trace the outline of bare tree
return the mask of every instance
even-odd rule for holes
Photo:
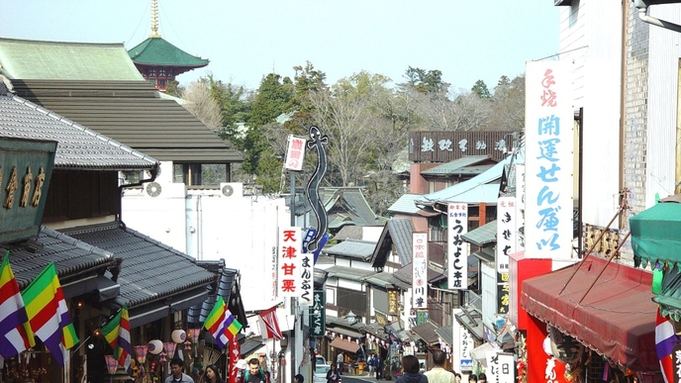
[[[220,106],[216,100],[211,97],[209,87],[205,81],[195,81],[190,83],[188,87],[182,91],[183,106],[193,115],[205,125],[216,131],[220,130],[223,126],[222,119],[222,114]]]

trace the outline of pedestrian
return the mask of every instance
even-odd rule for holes
[[[468,377],[468,383],[478,383],[478,378],[476,374],[470,374]]]
[[[428,377],[420,373],[420,365],[419,361],[417,357],[413,355],[407,355],[402,358],[402,366],[404,373],[396,379],[396,383],[429,383]]]
[[[384,360],[382,359],[380,355],[376,358],[376,379],[378,380],[383,379],[384,364]]]
[[[264,371],[268,371],[269,370],[268,368],[266,354],[264,353],[260,353],[258,357],[259,357],[260,368]]]
[[[267,383],[267,378],[264,372],[260,367],[260,364],[257,358],[251,358],[248,362],[248,369],[245,375],[245,383]]]
[[[340,375],[342,375],[344,362],[344,355],[342,351],[340,352],[339,352],[336,358],[337,373]]]
[[[302,374],[298,374],[294,376],[294,383],[304,383],[304,376]]]
[[[444,367],[446,360],[446,355],[443,351],[439,350],[432,351],[432,359],[434,366],[431,370],[427,371],[425,374],[428,378],[428,383],[457,383],[455,374],[451,372],[446,370]]]
[[[487,378],[485,373],[480,373],[478,376],[478,383],[487,383]]]
[[[183,366],[184,364],[182,359],[176,357],[171,359],[170,363],[171,369],[171,375],[165,379],[165,383],[194,383],[194,380],[188,375],[182,372]]]
[[[369,369],[369,376],[371,377],[375,377],[375,375],[377,360],[375,356],[376,355],[372,353],[369,358],[368,363],[367,362]]]
[[[206,383],[225,383],[225,382],[220,376],[219,371],[216,365],[210,365],[206,367],[205,373],[206,379]]]
[[[340,378],[340,374],[336,365],[331,365],[329,370],[326,375],[326,379],[327,383],[336,383],[340,382],[341,376]]]
[[[462,383],[462,375],[460,373],[456,372],[453,374],[455,375],[456,383]]]

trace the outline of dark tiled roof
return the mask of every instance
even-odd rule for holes
[[[439,343],[439,338],[435,330],[439,327],[430,320],[422,324],[414,327],[410,330],[415,333],[425,342],[430,345],[433,345]]]
[[[150,169],[156,165],[157,161],[153,158],[77,123],[71,121],[53,112],[17,96],[0,94],[0,137],[28,138],[42,140],[57,141],[58,145],[55,156],[55,168],[62,169],[102,169],[119,170]]]
[[[474,245],[479,246],[484,246],[496,242],[497,230],[497,219],[475,229],[470,231],[462,236],[463,240],[467,241]]]
[[[242,325],[247,326],[247,320],[240,294],[240,287],[238,282],[239,276],[239,270],[224,268],[224,261],[197,261],[197,265],[202,267],[218,275],[217,287],[211,293],[202,304],[196,305],[189,308],[188,313],[188,323],[203,324],[207,316],[213,308],[218,296],[222,296],[224,301],[226,302],[230,311],[239,321]]]
[[[153,239],[131,229],[126,228],[117,222],[65,230],[64,233],[113,253],[115,257],[123,260],[118,281],[120,285],[120,303],[127,303],[129,308],[150,302],[162,300],[185,291],[210,285],[215,279],[214,274],[197,265],[194,259]]]
[[[363,236],[363,226],[354,226],[347,225],[342,228],[337,234],[333,236],[333,239],[340,241],[343,241],[349,239],[361,240]]]
[[[178,48],[161,37],[150,37],[128,51],[129,54],[134,63],[138,64],[158,66],[167,66],[182,67],[190,69],[203,67],[209,65],[209,60],[194,56]]]
[[[328,277],[336,277],[349,280],[359,281],[371,275],[376,273],[375,271],[343,266],[333,266],[324,270],[328,273]]]
[[[34,240],[1,245],[2,252],[0,259],[4,257],[5,251],[10,250],[9,260],[18,283],[21,289],[27,287],[43,270],[47,266],[53,262],[62,285],[81,278],[89,272],[99,271],[114,266],[115,261],[112,253],[45,227],[41,227],[39,234]]]
[[[320,190],[320,195],[323,203],[327,211],[330,229],[339,229],[345,225],[368,226],[379,226],[383,225],[383,220],[374,213],[363,195],[362,188],[356,187],[327,187]]]
[[[239,162],[243,160],[241,154],[235,150],[175,101],[159,98],[157,90],[147,81],[68,81],[46,80],[12,80],[16,94],[92,129],[162,161],[206,163],[224,163]]]
[[[394,272],[394,276],[400,280],[411,285],[412,281],[412,274],[413,272],[412,267],[412,263],[409,264]],[[440,280],[445,276],[441,273],[435,270],[428,266],[427,273],[428,282],[436,281]]]
[[[495,163],[498,162],[489,155],[475,155],[471,156],[465,156],[455,160],[420,172],[421,175],[440,176],[448,176],[461,174],[472,175],[479,174],[488,169]]]
[[[453,330],[451,326],[444,326],[436,329],[435,332],[438,336],[440,338],[449,345],[453,347]]]
[[[411,219],[390,219],[385,225],[373,255],[373,267],[383,267],[394,243],[401,265],[411,262],[412,242],[412,235],[415,229]]]
[[[332,256],[340,256],[350,258],[365,260],[365,261],[370,259],[376,246],[376,242],[350,239],[349,239],[334,246],[326,247],[322,250],[322,253]]]

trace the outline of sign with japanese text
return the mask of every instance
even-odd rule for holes
[[[291,135],[288,138],[287,150],[285,159],[284,168],[290,170],[298,171],[302,170],[306,144],[306,139],[302,138],[295,137]]]
[[[524,209],[525,189],[525,164],[515,163],[516,175],[516,200],[515,202],[516,210],[515,214],[516,220],[515,226],[518,230],[524,226],[524,217],[523,213]],[[515,248],[516,252],[524,250],[523,238],[519,235],[515,234],[516,241]]]
[[[510,131],[420,131],[409,133],[409,162],[449,162],[466,156],[477,155],[486,155],[498,160],[504,159],[511,148],[512,142],[506,140],[514,133]]]
[[[447,249],[448,275],[448,289],[464,290],[468,288],[468,266],[469,244],[463,240],[463,236],[468,232],[468,205],[464,203],[448,203],[448,213],[447,225],[448,233],[447,237],[448,243]]]
[[[4,243],[27,238],[38,235],[42,219],[57,146],[57,142],[51,141],[28,140],[9,138],[0,138],[0,206],[0,243]]]
[[[473,362],[471,352],[474,347],[475,343],[473,337],[465,327],[459,325],[460,349],[459,347],[460,369],[462,371],[471,371],[473,368]]]
[[[499,197],[497,204],[497,235],[496,258],[497,273],[509,273],[510,254],[515,253],[516,250],[518,231],[516,215],[516,197]]]
[[[391,316],[399,315],[399,304],[398,306],[399,298],[399,294],[398,290],[394,289],[389,289],[387,290],[388,302],[388,315],[393,315]]]
[[[323,337],[325,333],[325,291],[313,291],[313,304],[309,307],[310,327],[310,337]]]
[[[489,382],[510,383],[515,383],[515,366],[514,355],[511,353],[503,353],[495,351],[489,351],[486,355],[487,367],[487,378]]]
[[[429,313],[428,310],[417,310],[416,313],[416,325],[420,325],[425,323],[428,322],[429,317]]]
[[[412,304],[413,308],[418,309],[423,308],[427,308],[427,295],[428,291],[427,280],[428,248],[427,233],[413,233],[412,260],[412,294],[413,299]]]
[[[510,290],[509,273],[497,273],[497,314],[504,315],[509,313],[510,299]]]
[[[573,157],[574,143],[573,130],[574,126],[571,72],[568,63],[563,61],[526,62],[526,153],[525,186],[526,190],[525,209],[525,237],[526,257],[533,258],[567,259],[571,257],[573,233]]]
[[[313,282],[314,264],[313,253],[302,252],[301,257],[301,266],[300,273],[301,287],[299,299],[299,306],[309,306],[313,304]]]
[[[283,227],[279,230],[278,253],[278,297],[300,297],[302,293],[302,262],[303,258],[302,249],[302,235],[300,227]]]

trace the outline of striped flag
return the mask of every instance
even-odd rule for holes
[[[663,377],[666,383],[674,383],[674,368],[673,351],[677,338],[674,333],[674,329],[672,323],[666,318],[661,315],[659,307],[658,306],[657,314],[655,334],[656,349]]]
[[[0,267],[0,355],[6,359],[10,358],[35,345],[34,335],[28,322],[28,318],[18,284],[9,263],[9,252],[8,250]]]
[[[228,309],[222,297],[219,295],[214,307],[208,315],[204,323],[204,327],[211,333],[220,349],[224,348],[227,344],[230,338],[238,334],[242,326],[238,321],[231,313]]]
[[[21,294],[25,304],[26,310],[31,328],[35,334],[44,344],[61,367],[65,367],[68,356],[68,350],[77,344],[79,340],[77,336],[69,314],[54,264],[50,263],[26,289]]]
[[[119,365],[123,367],[128,374],[132,374],[131,359],[131,351],[130,334],[129,317],[127,305],[124,305],[114,318],[102,328],[102,332],[106,341],[108,342],[114,352],[114,356],[117,360]]]
[[[261,312],[260,316],[265,326],[266,330],[266,334],[265,338],[273,338],[276,340],[280,340],[283,336],[279,328],[278,321],[276,314],[276,307],[273,307],[268,310]]]

